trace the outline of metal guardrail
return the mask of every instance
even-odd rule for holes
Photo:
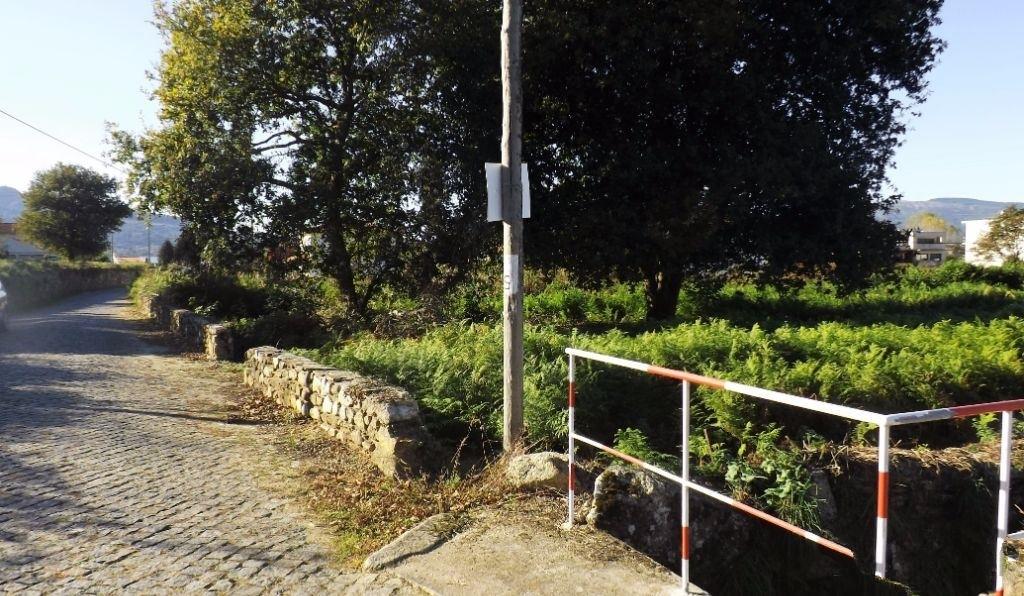
[[[689,459],[689,440],[691,385],[697,385],[736,393],[763,400],[879,426],[875,558],[875,575],[880,578],[886,577],[889,504],[890,429],[895,426],[930,422],[997,412],[1002,412],[996,550],[996,596],[1003,596],[1004,575],[1002,549],[1007,536],[1010,478],[1010,458],[1013,412],[1024,408],[1024,399],[1013,400],[893,414],[883,414],[784,393],[578,349],[568,348],[566,352],[569,358],[568,417],[568,446],[569,468],[568,491],[568,526],[573,525],[575,490],[575,454],[576,440],[582,442],[679,484],[681,488],[681,526],[680,572],[684,593],[689,587],[689,562],[691,557],[689,495],[692,490],[786,530],[840,554],[853,558],[855,553],[851,549],[691,481]],[[599,362],[681,382],[682,442],[680,475],[675,474],[631,456],[576,432],[575,423],[576,396],[575,371],[577,358]]]

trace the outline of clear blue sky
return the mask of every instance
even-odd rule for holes
[[[909,132],[890,173],[895,189],[914,201],[940,196],[959,196],[1001,201],[1024,200],[1024,187],[1020,174],[1024,161],[1024,0],[947,0],[938,34],[950,43],[931,76],[930,97],[920,109],[921,117],[911,119]],[[104,151],[104,122],[111,121],[135,131],[155,121],[155,107],[148,99],[146,71],[154,68],[162,42],[150,22],[152,10],[149,0],[0,0],[0,108],[98,156]],[[0,115],[0,184],[25,190],[33,173],[60,160],[103,169],[100,165]]]

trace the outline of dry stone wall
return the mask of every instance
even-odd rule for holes
[[[235,358],[235,343],[230,328],[222,324],[215,323],[186,309],[177,308],[167,303],[158,296],[145,296],[140,299],[140,304],[143,310],[196,350],[202,351],[211,360],[231,360]]]
[[[144,269],[133,266],[122,267],[106,265],[67,266],[53,263],[29,263],[22,267],[7,267],[0,275],[0,280],[7,290],[10,308],[14,311],[26,310],[39,307],[76,294],[119,287],[129,287]]]
[[[246,351],[244,374],[245,383],[277,402],[292,408],[303,415],[318,421],[325,432],[367,453],[375,465],[387,474],[402,477],[425,471],[429,459],[427,455],[432,443],[422,421],[417,403],[406,391],[352,372],[338,370],[273,347],[259,347]]]

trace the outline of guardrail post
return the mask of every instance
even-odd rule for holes
[[[575,431],[575,357],[570,353],[568,364],[568,497],[567,501],[568,505],[568,512],[567,527],[572,528],[574,521],[574,503],[575,465],[574,455],[575,447],[574,435]]]
[[[1004,587],[1004,570],[1003,551],[1008,529],[1009,494],[1010,488],[1010,467],[1011,445],[1013,430],[1012,426],[1013,416],[1013,411],[1003,411],[1002,417],[998,501],[997,520],[996,565],[996,596],[1002,596]]]
[[[889,494],[889,455],[890,429],[887,424],[879,425],[878,451],[877,506],[875,564],[875,575],[880,578],[886,578],[887,533]]]
[[[690,385],[689,381],[683,381],[681,391],[681,429],[682,433],[681,456],[681,554],[681,579],[683,594],[688,593],[690,573],[689,567],[690,551],[690,534],[689,483],[690,479],[689,468],[690,453],[689,444],[690,410]]]

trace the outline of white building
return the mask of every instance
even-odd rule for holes
[[[980,220],[968,220],[963,222],[965,229],[965,261],[971,264],[983,266],[999,266],[1003,264],[1005,260],[1001,255],[981,255],[977,249],[977,242],[988,233],[990,225],[991,219],[982,219]],[[1018,249],[1018,254],[1024,254],[1024,242],[1022,242]]]
[[[960,246],[959,238],[949,232],[939,231],[925,231],[917,229],[907,231],[907,240],[899,246],[900,261],[927,267],[940,265],[956,254]]]

